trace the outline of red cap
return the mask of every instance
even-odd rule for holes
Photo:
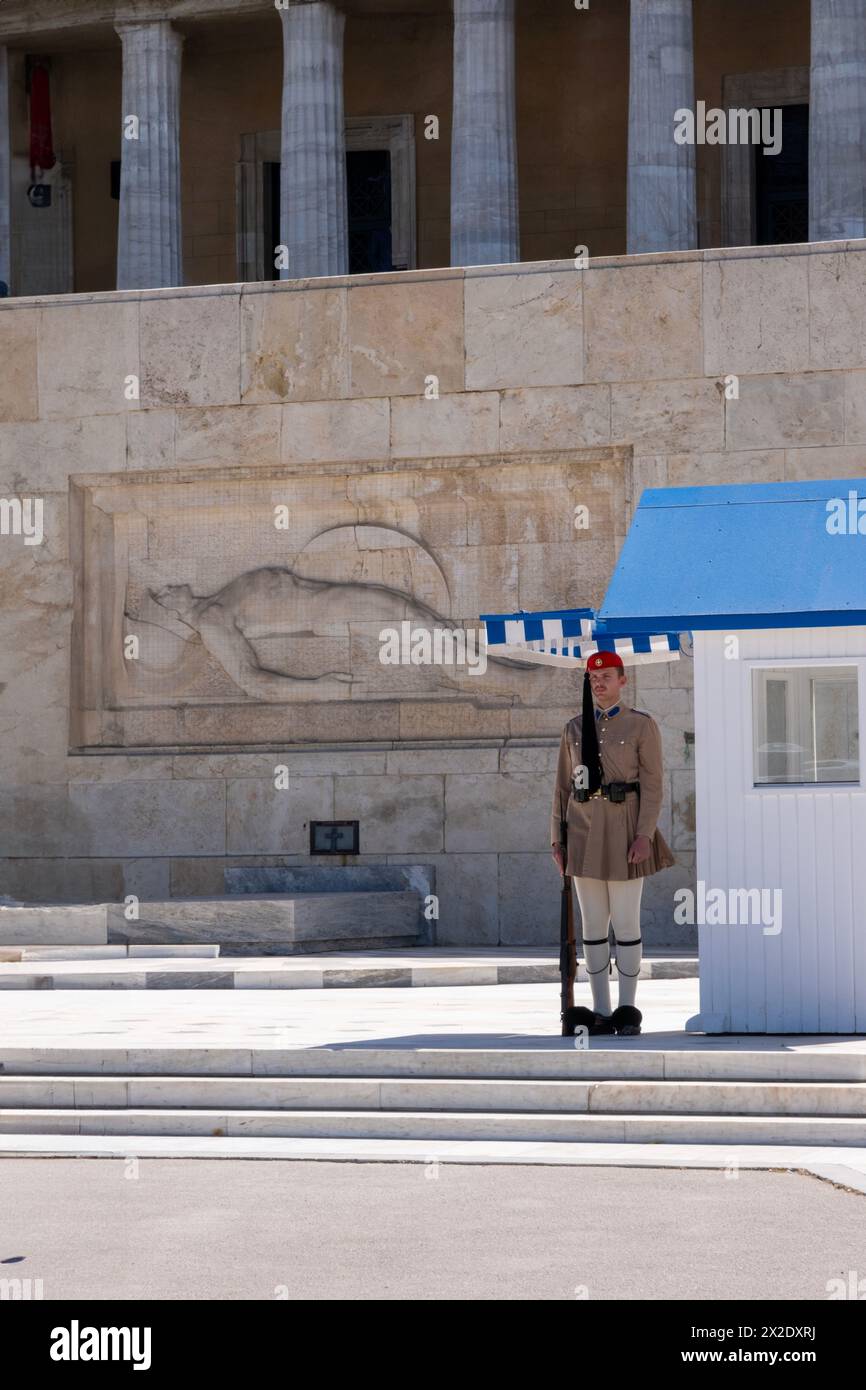
[[[624,664],[621,657],[617,653],[608,651],[600,651],[588,657],[586,670],[593,671],[609,668],[624,670]]]

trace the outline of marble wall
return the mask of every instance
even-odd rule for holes
[[[330,280],[6,301],[0,306],[0,498],[42,501],[41,544],[7,526],[0,536],[0,893],[40,901],[219,893],[227,864],[307,863],[309,819],[359,819],[362,857],[436,866],[440,941],[527,944],[555,939],[557,882],[545,841],[557,732],[575,708],[571,677],[491,664],[483,677],[448,668],[381,667],[374,639],[386,618],[469,626],[485,610],[590,604],[600,599],[636,499],[645,486],[862,475],[866,438],[866,244],[857,242],[598,260],[583,271],[566,262]],[[694,815],[691,663],[640,670],[632,699],[661,722],[669,793],[661,824],[679,862],[646,886],[646,940],[676,942],[671,894],[694,873]],[[574,527],[574,506],[588,506],[589,528]],[[287,768],[287,787],[275,787],[276,766]]]

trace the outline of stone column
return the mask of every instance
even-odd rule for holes
[[[453,116],[451,162],[451,261],[454,266],[512,263],[519,261],[514,34],[514,0],[454,0]]]
[[[675,113],[680,109],[695,110],[692,11],[692,0],[631,0],[627,205],[627,249],[629,254],[694,249],[697,245],[695,145],[675,143]]]
[[[122,42],[122,154],[117,269],[117,289],[168,287],[182,285],[180,162],[180,91],[182,36],[165,20],[116,25]]]
[[[280,236],[288,251],[288,266],[281,269],[281,279],[348,274],[347,193],[343,90],[343,38],[345,19],[331,4],[316,0],[312,3],[295,3],[280,11],[283,27],[283,69]]]
[[[811,242],[866,237],[866,0],[811,0],[811,42],[809,184],[809,235]]]
[[[0,279],[7,287],[6,293],[11,293],[11,229],[10,212],[11,190],[11,155],[10,100],[8,73],[8,50],[0,44]]]

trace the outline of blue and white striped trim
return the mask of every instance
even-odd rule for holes
[[[571,667],[585,662],[587,658],[599,651],[615,652],[622,658],[624,665],[637,665],[653,662],[678,660],[680,655],[679,633],[637,634],[627,637],[613,637],[596,634],[592,609],[540,613],[521,613],[509,615],[482,615],[481,620],[485,624],[487,648],[496,654],[535,663]]]

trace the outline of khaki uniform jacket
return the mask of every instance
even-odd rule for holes
[[[552,845],[563,844],[561,821],[567,819],[566,875],[618,881],[651,875],[675,862],[669,848],[656,827],[663,799],[663,768],[661,734],[651,715],[619,704],[618,713],[598,717],[598,741],[604,781],[640,782],[640,795],[631,791],[620,804],[599,796],[580,803],[574,796],[573,775],[581,765],[581,715],[576,716],[566,725],[561,741],[552,806],[550,836]],[[651,841],[651,855],[640,864],[628,864],[628,850],[637,835],[646,835]]]

